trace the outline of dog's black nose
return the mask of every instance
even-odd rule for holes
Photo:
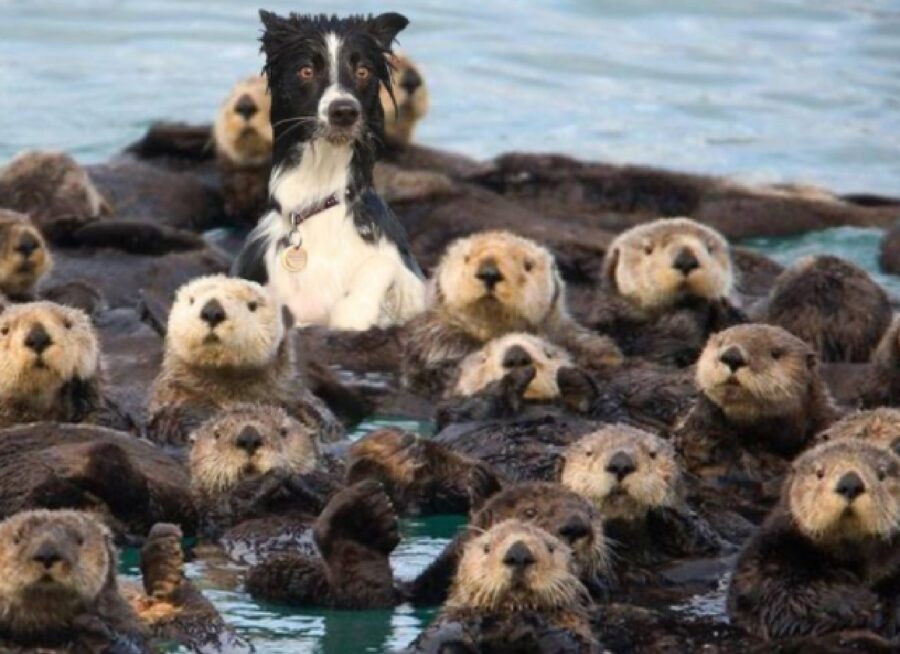
[[[409,68],[404,73],[399,81],[399,85],[406,90],[407,93],[411,95],[422,85],[422,79],[418,72],[414,68]]]
[[[525,367],[530,365],[534,362],[528,352],[521,345],[515,345],[506,350],[503,360],[503,366],[506,368],[514,368]]]
[[[22,255],[26,259],[30,258],[33,252],[40,248],[40,242],[35,236],[29,233],[25,233],[21,237],[15,249],[15,251]]]
[[[252,455],[263,445],[263,439],[258,430],[250,425],[244,427],[237,437],[236,442],[237,447]]]
[[[852,501],[857,497],[866,492],[866,485],[857,473],[852,471],[843,475],[838,482],[835,488],[836,493],[845,497],[848,501]]]
[[[249,94],[243,94],[238,99],[234,106],[235,112],[241,115],[246,120],[250,120],[251,117],[257,113],[258,107]]]
[[[686,276],[699,267],[699,263],[693,251],[688,248],[683,248],[675,258],[672,264],[674,268],[682,272],[682,274]]]
[[[52,339],[42,324],[38,323],[31,328],[24,341],[24,345],[39,355],[43,353],[53,343]]]
[[[47,570],[51,569],[53,565],[62,560],[62,556],[58,548],[53,544],[45,541],[32,556],[33,561],[40,564]]]
[[[516,541],[507,551],[503,558],[503,562],[506,566],[520,570],[523,570],[536,562],[534,555],[525,543],[521,541]]]
[[[730,368],[732,372],[735,372],[741,368],[746,366],[746,361],[742,352],[737,346],[730,346],[725,352],[721,353],[719,358],[721,362],[725,364]]]
[[[475,276],[491,291],[499,282],[503,281],[504,277],[494,261],[492,260],[488,260],[481,264]]]
[[[329,122],[334,126],[341,127],[350,127],[354,125],[359,117],[360,111],[357,103],[354,100],[340,99],[331,102],[328,109]]]
[[[636,464],[633,458],[626,452],[619,451],[613,454],[606,468],[606,471],[615,475],[620,482],[636,470]]]
[[[585,519],[579,516],[572,516],[558,531],[559,536],[571,545],[575,542],[590,535],[592,531],[591,526],[587,523]]]
[[[220,303],[215,298],[206,302],[201,311],[200,315],[201,319],[207,323],[211,327],[215,327],[226,319],[226,314],[224,309]]]

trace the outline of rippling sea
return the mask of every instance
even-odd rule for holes
[[[753,182],[786,181],[820,184],[841,192],[865,191],[900,195],[900,3],[895,0],[650,0],[408,1],[386,4],[345,0],[286,2],[266,2],[268,9],[337,12],[402,11],[412,20],[400,45],[422,64],[432,93],[432,111],[418,134],[423,142],[485,158],[512,149],[567,152],[585,158],[653,164],[670,168],[727,175]],[[22,148],[63,148],[83,161],[101,161],[135,138],[156,118],[208,122],[234,80],[259,69],[257,4],[239,0],[0,0],[0,164]],[[393,651],[410,641],[430,615],[402,607],[395,611],[358,613],[287,611],[256,604],[200,561],[191,570],[234,625],[254,639],[260,652],[339,654]],[[879,230],[839,229],[787,240],[757,240],[751,244],[787,263],[802,254],[826,251],[849,257],[875,272]],[[393,559],[399,577],[409,577],[424,566],[452,536],[460,521],[437,518],[404,522],[404,543]],[[884,275],[879,278],[900,296],[900,284]]]

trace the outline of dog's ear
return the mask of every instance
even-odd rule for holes
[[[259,9],[259,15],[260,19],[266,29],[271,30],[275,29],[283,23],[284,23],[284,19],[272,12],[263,9]]]
[[[398,13],[392,12],[387,12],[379,15],[370,20],[368,25],[369,31],[383,48],[389,50],[398,33],[405,29],[409,23],[408,19],[404,16]]]

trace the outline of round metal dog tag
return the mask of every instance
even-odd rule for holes
[[[298,246],[289,246],[283,250],[281,259],[283,267],[290,272],[300,272],[306,267],[308,258],[306,250]]]

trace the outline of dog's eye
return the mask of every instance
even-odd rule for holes
[[[312,79],[314,75],[314,69],[310,66],[304,66],[300,68],[297,74],[299,78],[303,81],[308,81]]]
[[[533,270],[534,266],[534,262],[530,260],[525,260],[524,264],[524,268],[526,272],[529,272]]]
[[[783,348],[774,348],[771,352],[771,357],[776,360],[781,358],[784,354],[785,352]]]
[[[250,312],[255,312],[258,307],[258,303],[254,301],[250,301],[247,306]]]
[[[196,302],[195,301],[194,298],[189,298],[189,304],[192,305]]]
[[[356,76],[357,80],[363,82],[368,80],[370,76],[371,72],[369,68],[365,66],[361,65],[356,68]]]

